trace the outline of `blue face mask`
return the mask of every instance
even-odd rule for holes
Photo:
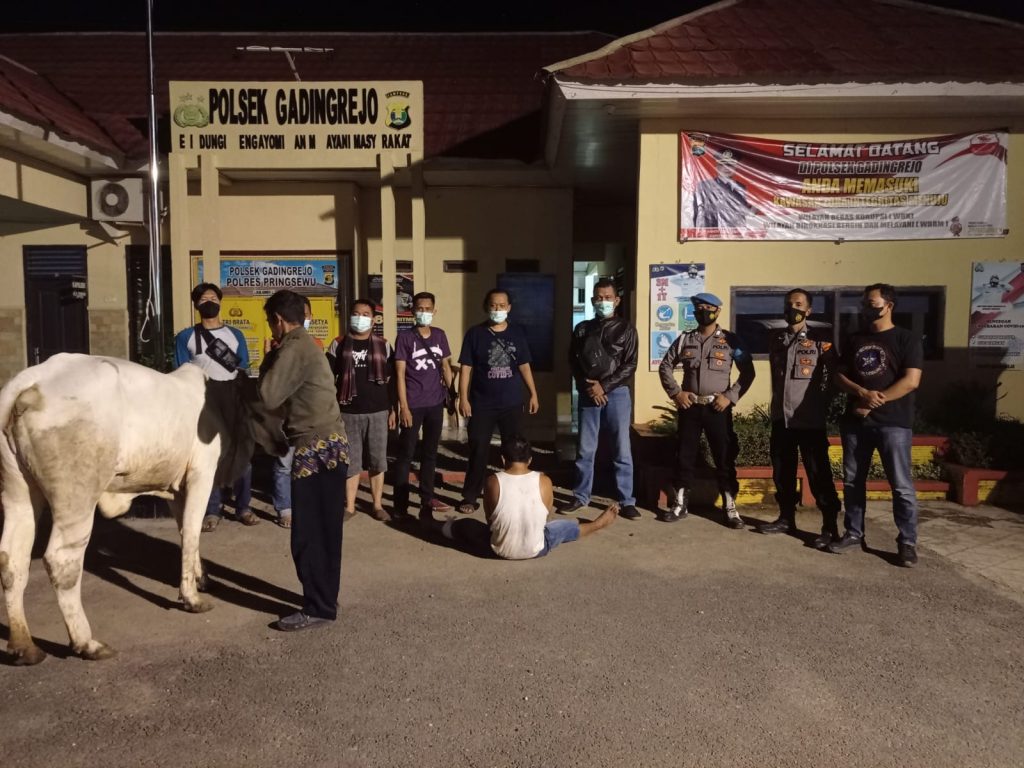
[[[309,329],[311,323],[311,319],[309,318],[305,318],[303,322],[303,326],[305,330]]]
[[[604,300],[599,301],[595,301],[594,306],[595,312],[599,318],[607,318],[613,315],[615,307],[614,301]]]
[[[496,324],[500,324],[505,322],[508,316],[508,311],[502,310],[493,310],[489,312],[489,317],[490,321]]]
[[[415,321],[418,326],[430,326],[432,322],[433,314],[432,312],[420,311],[415,313]]]
[[[370,330],[372,323],[372,318],[361,315],[354,315],[350,317],[350,328],[357,333],[363,333]]]

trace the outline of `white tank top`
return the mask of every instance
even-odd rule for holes
[[[540,488],[541,473],[532,471],[522,475],[511,475],[501,471],[496,474],[500,490],[500,496],[491,521],[491,547],[498,556],[505,559],[529,559],[537,556],[544,548],[544,529],[549,512],[542,499]]]

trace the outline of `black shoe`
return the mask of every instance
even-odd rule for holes
[[[811,542],[811,546],[815,549],[824,551],[828,549],[830,544],[839,539],[838,533],[833,531],[823,531]]]
[[[619,512],[619,515],[624,518],[630,520],[636,520],[641,518],[641,513],[632,505],[622,506]]]
[[[419,510],[418,517],[419,523],[425,526],[430,526],[437,521],[433,516],[433,509],[431,505],[425,505]]]
[[[276,629],[287,632],[302,630],[329,624],[332,620],[313,616],[305,614],[302,610],[288,616],[280,618],[274,625]]]
[[[773,522],[762,523],[756,526],[756,530],[761,533],[767,534],[784,533],[788,533],[796,528],[792,518],[781,515]]]
[[[572,514],[588,506],[574,497],[572,501],[558,506],[555,511],[559,514]]]
[[[832,553],[840,554],[855,548],[861,548],[863,544],[863,537],[854,535],[847,532],[840,539],[829,544],[827,550]]]
[[[391,521],[396,524],[403,524],[412,520],[413,516],[406,511],[392,510],[391,517]]]
[[[663,522],[677,522],[686,516],[685,512],[681,513],[677,512],[675,506],[669,510],[661,511],[658,516],[658,519]]]
[[[918,562],[918,557],[915,544],[898,544],[898,557],[900,566],[910,568],[914,567]]]

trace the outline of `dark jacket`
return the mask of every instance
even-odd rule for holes
[[[597,379],[606,393],[626,384],[635,372],[637,365],[638,338],[636,328],[626,320],[617,316],[605,320],[595,319],[580,322],[574,330],[570,347],[569,363],[579,392],[586,392],[587,379]],[[604,350],[604,355],[598,368],[592,368],[587,358],[594,356],[587,353],[599,347]]]

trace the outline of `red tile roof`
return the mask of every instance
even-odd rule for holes
[[[545,65],[600,48],[611,37],[596,33],[428,34],[357,34],[327,33],[168,33],[155,35],[158,111],[167,114],[169,80],[294,80],[285,54],[237,51],[248,45],[332,48],[330,53],[293,53],[297,70],[305,81],[375,80],[420,80],[424,81],[426,155],[537,158],[541,152],[540,110],[544,99],[544,81],[538,76]],[[47,118],[63,132],[99,149],[114,144],[130,157],[146,155],[147,68],[145,35],[133,33],[0,34],[0,53],[38,72],[42,83],[66,95],[61,109],[50,103]],[[0,70],[0,110],[28,110],[34,105],[41,114],[40,93],[20,94],[5,84]],[[21,111],[27,121],[36,122],[31,112]]]
[[[0,108],[25,122],[55,133],[63,139],[79,142],[99,150],[118,155],[120,151],[114,141],[81,109],[71,100],[40,75],[0,55]]]
[[[551,68],[563,80],[599,83],[659,83],[698,84],[750,82],[765,84],[867,82],[1024,82],[1024,26],[899,0],[726,0],[643,32],[622,39],[589,56],[583,56]]]

